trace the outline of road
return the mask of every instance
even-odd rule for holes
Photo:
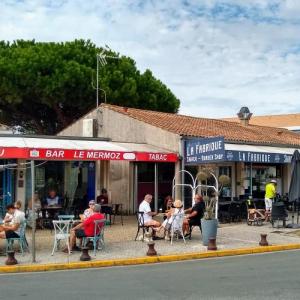
[[[300,299],[300,251],[290,251],[265,254],[222,258],[150,265],[107,268],[39,273],[8,274],[0,275],[0,299],[30,299],[34,300],[39,299],[66,299],[131,299],[135,300],[144,299],[262,299]]]

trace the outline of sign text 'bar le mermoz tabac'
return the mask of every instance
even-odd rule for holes
[[[225,157],[224,137],[215,137],[213,138],[205,138],[189,139],[185,140],[185,164],[193,164],[206,163],[224,161]]]
[[[21,159],[29,159],[52,160],[71,160],[75,161],[80,160],[85,160],[89,161],[102,160],[138,161],[167,162],[174,162],[178,161],[178,155],[175,153],[163,153],[141,152],[128,152],[116,151],[94,150],[79,150],[69,149],[29,148],[7,147],[0,147],[0,159],[10,158]]]

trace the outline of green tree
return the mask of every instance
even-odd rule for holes
[[[98,48],[91,41],[79,40],[62,43],[44,43],[32,41],[17,40],[11,43],[0,40],[0,121],[11,126],[18,126],[26,132],[33,132],[41,134],[54,134],[92,109],[96,104],[96,92],[92,84],[96,77],[96,54],[100,52],[103,48]],[[147,70],[142,74],[138,71],[134,60],[111,51],[106,51],[107,55],[120,57],[117,59],[107,59],[107,65],[99,67],[99,85],[101,89],[105,90],[108,103],[124,106],[154,110],[174,113],[178,111],[180,102],[164,84],[153,76],[151,71]],[[99,103],[104,102],[104,94],[100,89],[99,94]]]

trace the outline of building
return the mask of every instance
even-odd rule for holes
[[[251,195],[258,198],[262,198],[265,183],[271,178],[277,178],[279,193],[287,193],[290,179],[290,161],[294,150],[300,148],[300,136],[286,129],[253,125],[243,122],[243,124],[221,120],[200,118],[117,106],[106,104],[102,104],[99,108],[92,111],[76,122],[64,129],[59,135],[68,136],[77,136],[94,135],[99,137],[108,138],[113,142],[118,143],[132,149],[139,147],[149,150],[157,148],[170,153],[176,153],[182,159],[176,162],[166,162],[161,155],[160,161],[134,162],[122,162],[114,161],[100,162],[97,167],[100,178],[97,184],[97,193],[103,185],[110,190],[112,201],[122,201],[127,209],[132,212],[136,209],[144,194],[151,193],[155,195],[155,209],[159,208],[165,195],[172,192],[172,179],[180,170],[185,169],[196,175],[202,166],[209,164],[214,167],[216,175],[225,174],[229,175],[231,179],[231,186],[223,190],[223,197],[240,197]],[[183,181],[182,176],[176,176],[177,184]],[[180,190],[176,193],[180,197]],[[186,199],[186,206],[190,201]]]
[[[182,170],[188,171],[195,177],[203,167],[209,166],[217,176],[228,175],[231,179],[230,185],[222,190],[221,197],[231,199],[235,197],[246,197],[251,195],[255,198],[263,198],[265,184],[268,180],[276,178],[278,182],[278,191],[282,194],[287,193],[290,180],[290,162],[294,150],[300,148],[300,135],[286,129],[253,125],[249,124],[250,112],[244,110],[241,114],[242,123],[238,123],[221,120],[201,118],[116,106],[102,103],[98,108],[93,110],[60,132],[57,137],[41,136],[27,136],[4,134],[0,135],[0,164],[17,164],[12,168],[5,168],[2,172],[1,192],[2,202],[6,204],[17,199],[23,201],[25,207],[31,197],[31,178],[29,170],[29,160],[35,160],[35,189],[41,198],[45,197],[48,190],[54,187],[70,206],[77,202],[84,206],[86,200],[95,199],[103,187],[109,191],[109,197],[113,203],[122,203],[125,211],[133,213],[146,193],[154,194],[154,209],[162,208],[165,197],[175,192],[176,197],[183,197],[186,206],[191,205],[191,189],[178,186],[175,189],[173,184],[189,183],[189,177],[183,174]]]

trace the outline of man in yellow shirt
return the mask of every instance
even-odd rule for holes
[[[276,196],[276,189],[277,181],[274,179],[273,179],[268,183],[266,184],[265,191],[265,198],[266,216],[266,222],[269,219],[272,208],[272,203]]]

